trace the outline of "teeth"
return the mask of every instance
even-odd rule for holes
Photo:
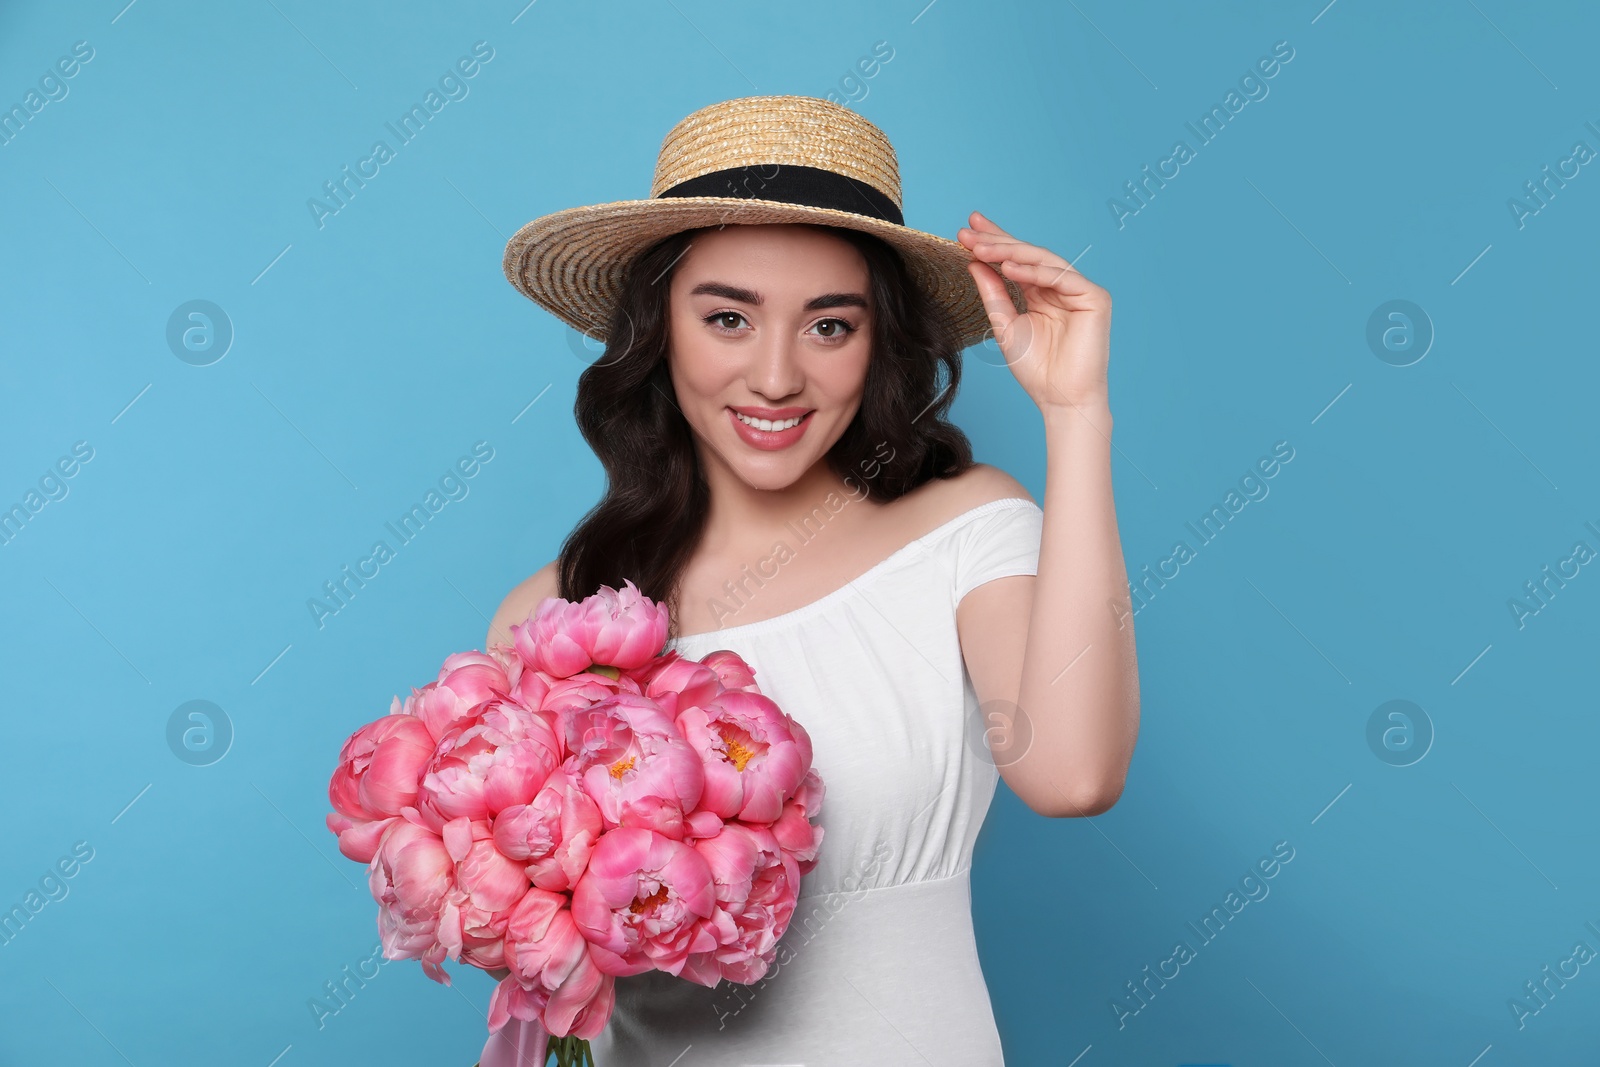
[[[803,416],[777,421],[749,417],[736,411],[735,415],[742,422],[755,428],[769,432],[787,429],[799,424],[803,420]]]

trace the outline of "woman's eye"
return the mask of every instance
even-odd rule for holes
[[[847,321],[839,318],[830,318],[819,321],[813,328],[821,331],[819,335],[824,339],[836,343],[841,342],[857,329]],[[734,311],[718,311],[706,316],[703,321],[720,332],[729,333],[738,332],[739,328],[738,324],[747,322],[741,313]]]
[[[830,331],[821,335],[830,340],[837,340],[841,341],[856,329],[843,319],[832,318],[823,320],[816,324],[818,328],[832,327]]]
[[[725,320],[730,320],[742,321],[744,317],[740,313],[731,311],[714,312],[705,321],[726,330],[736,330],[736,326],[726,325]]]

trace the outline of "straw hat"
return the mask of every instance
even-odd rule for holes
[[[846,227],[878,236],[900,252],[913,279],[950,318],[963,348],[982,340],[991,328],[979,292],[965,265],[973,258],[961,243],[907,227],[903,222],[899,168],[893,146],[878,127],[849,108],[819,98],[788,95],[743,97],[711,105],[686,116],[667,133],[659,151],[649,199],[617,201],[565,209],[528,222],[508,242],[502,263],[507,277],[519,291],[569,325],[602,342],[627,267],[636,254],[663,237],[687,229],[728,224],[809,223]],[[1019,286],[1003,278],[1018,313],[1027,309]]]

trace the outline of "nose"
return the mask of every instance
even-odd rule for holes
[[[754,392],[772,401],[778,401],[797,394],[804,385],[804,372],[799,359],[797,339],[775,332],[751,348],[751,362],[747,369],[747,385]]]

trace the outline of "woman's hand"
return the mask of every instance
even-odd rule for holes
[[[977,211],[970,216],[971,225],[958,231],[958,239],[975,256],[969,267],[989,315],[991,326],[1006,362],[1021,385],[1042,410],[1107,404],[1111,296],[1049,250],[1014,238]],[[1018,315],[1003,282],[992,273],[991,265],[1020,286],[1029,310]]]

